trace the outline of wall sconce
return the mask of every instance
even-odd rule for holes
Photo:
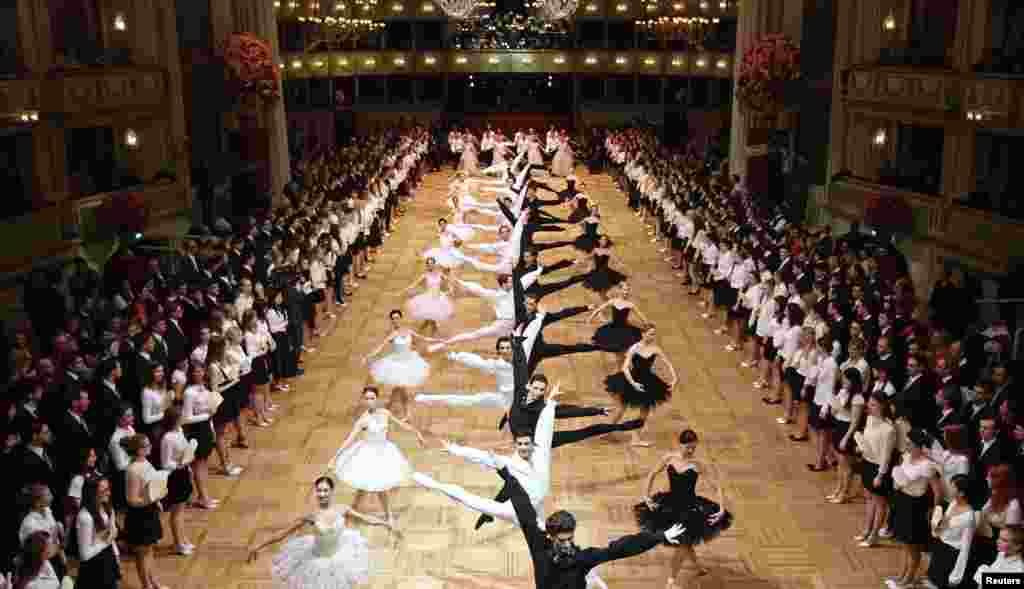
[[[723,70],[727,68],[728,61],[723,58],[724,59],[719,59],[716,63],[716,67]]]
[[[367,58],[364,62],[365,65],[369,67],[373,67],[376,63],[375,59],[371,58]]]
[[[649,57],[644,59],[644,64],[648,66],[652,66],[656,64],[656,60],[653,58]]]
[[[585,58],[585,63],[588,65],[593,65],[597,63],[597,58],[592,56],[587,56],[589,57]]]
[[[681,3],[677,3],[673,4],[673,10],[677,12],[682,11],[685,9],[685,5]]]
[[[701,11],[707,11],[709,7],[709,3],[705,0],[702,0],[699,5]]]
[[[615,58],[615,63],[618,65],[624,65],[627,61],[625,57],[620,56]]]
[[[598,6],[595,4],[590,3],[586,7],[586,11],[589,12],[595,12],[598,10]]]
[[[279,0],[275,0],[274,4],[274,8],[276,9],[280,9],[281,5],[281,3]]]
[[[875,133],[872,139],[872,143],[875,148],[885,148],[888,139],[886,130],[883,128],[879,128]]]
[[[724,0],[719,3],[719,6],[720,10],[725,11],[728,9],[728,2]]]
[[[651,12],[657,10],[658,6],[655,4],[651,3],[646,5],[645,8],[646,11]]]
[[[405,65],[406,61],[403,57],[398,57],[393,60],[394,65],[398,66],[402,66]]]
[[[39,120],[39,115],[38,111],[25,111],[20,114],[19,117],[20,122],[28,124],[38,122]]]
[[[346,9],[346,5],[343,3],[341,3],[340,2],[335,4],[335,11],[343,11]]]
[[[290,1],[292,2],[289,2],[288,7],[290,9],[295,9],[298,7],[298,3],[294,1]]]
[[[348,66],[349,64],[348,60],[345,58],[339,58],[337,62],[340,67]]]
[[[621,3],[616,6],[616,10],[619,12],[626,12],[628,9],[628,5],[623,3]]]
[[[404,6],[401,4],[396,3],[392,5],[392,11],[395,12],[401,12],[404,10]]]
[[[125,15],[122,13],[117,13],[114,18],[113,23],[113,27],[115,31],[123,32],[127,30],[127,23]]]
[[[890,10],[887,16],[883,19],[882,26],[883,31],[888,34],[894,34],[897,30],[897,23],[896,18],[894,12]]]
[[[428,56],[424,58],[424,62],[428,65],[433,65],[436,63],[436,59],[432,56]]]
[[[707,60],[702,57],[697,59],[695,63],[698,68],[705,68],[707,65]]]
[[[496,64],[500,63],[500,59],[499,58],[495,56],[496,57],[490,57],[487,61],[491,64]]]
[[[433,4],[427,3],[422,6],[422,11],[428,13],[434,12],[434,8]]]
[[[523,56],[521,59],[522,63],[526,64],[530,64],[534,62],[533,61],[532,57],[528,56]]]
[[[674,67],[681,67],[683,64],[682,60],[678,58],[676,58],[671,61],[671,65]]]
[[[291,65],[293,69],[300,69],[302,66],[302,62],[298,60],[294,60]]]
[[[558,56],[553,59],[555,64],[559,64],[560,65],[565,63],[565,58],[562,56]]]
[[[466,57],[459,57],[454,60],[458,64],[466,64],[468,60],[467,59]]]
[[[124,143],[127,148],[132,149],[137,149],[140,143],[140,139],[136,131],[132,129],[126,129],[124,136]]]

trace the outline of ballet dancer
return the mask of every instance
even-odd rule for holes
[[[447,321],[454,315],[454,306],[450,298],[442,289],[450,282],[446,271],[440,271],[434,258],[426,258],[426,270],[413,284],[406,288],[404,292],[412,291],[421,284],[426,283],[426,290],[406,302],[405,308],[410,319],[423,322],[420,330],[436,335],[439,330],[439,323]]]
[[[650,323],[630,299],[631,289],[628,282],[622,282],[618,287],[616,294],[603,304],[595,309],[587,320],[591,322],[603,313],[605,309],[611,309],[611,321],[602,325],[595,330],[592,341],[600,346],[603,350],[616,354],[619,366],[624,363],[627,351],[634,345],[640,342],[643,336],[643,328],[634,325],[628,320],[631,313],[636,315],[644,326]]]
[[[612,288],[626,280],[628,276],[610,267],[612,262],[622,265],[613,255],[611,250],[612,244],[610,239],[605,235],[598,235],[595,246],[591,253],[591,269],[582,282],[583,286],[599,295],[606,301],[610,298],[608,294]]]
[[[684,526],[686,533],[677,537],[676,550],[671,566],[671,572],[667,582],[667,589],[674,589],[685,562],[690,564],[694,577],[705,575],[708,571],[699,565],[694,549],[695,545],[708,542],[732,525],[732,515],[724,509],[724,488],[721,480],[717,480],[718,503],[697,495],[695,491],[700,475],[708,469],[694,458],[699,441],[695,431],[687,429],[679,435],[676,451],[666,454],[647,478],[646,490],[641,502],[633,508],[638,525],[644,531],[658,533],[679,525]],[[658,474],[667,470],[670,490],[652,495],[651,491]]]
[[[645,425],[641,431],[633,433],[632,446],[649,447],[650,443],[641,439],[640,435],[646,432],[646,424],[651,412],[657,406],[671,398],[671,393],[677,381],[676,371],[661,348],[655,342],[657,333],[654,324],[648,324],[639,343],[635,344],[628,350],[620,372],[605,378],[606,389],[619,401],[612,422],[619,422],[628,407],[635,407],[640,409]],[[667,383],[654,372],[654,364],[660,358],[671,375],[671,382]]]
[[[462,261],[460,256],[461,250],[460,249],[463,243],[461,239],[453,236],[446,232],[444,227],[448,223],[443,219],[439,221],[439,236],[440,246],[429,249],[422,254],[423,258],[433,258],[437,264],[447,269],[455,269],[462,265]]]
[[[488,337],[497,337],[511,335],[515,326],[515,303],[511,275],[503,274],[497,276],[498,289],[487,289],[476,283],[457,279],[454,282],[467,292],[490,301],[495,313],[495,320],[489,324],[476,330],[462,333],[428,347],[428,351],[432,353],[454,343],[468,341]],[[543,270],[539,268],[522,276],[520,283],[523,289],[529,288],[537,279]]]
[[[526,316],[523,324],[528,326],[523,345],[524,353],[527,360],[527,366],[526,377],[532,375],[542,361],[546,359],[573,354],[601,351],[601,347],[591,342],[579,342],[571,344],[550,343],[545,341],[543,335],[543,329],[559,321],[593,310],[593,306],[584,306],[568,307],[555,312],[548,312],[538,301],[538,297],[528,296],[525,299]]]
[[[524,272],[531,272],[540,267],[542,276],[567,268],[578,265],[578,260],[566,258],[552,264],[547,264],[540,266],[537,252],[533,249],[524,250],[521,262],[521,267]],[[586,277],[586,273],[579,273],[556,282],[542,284],[539,280],[525,290],[525,294],[538,300],[546,296],[562,290],[583,281]],[[553,248],[566,245],[572,245],[573,241],[554,243]],[[535,244],[534,247],[549,245],[545,244]]]
[[[443,451],[493,469],[508,469],[523,487],[528,489],[529,503],[537,510],[543,513],[543,503],[550,490],[551,447],[556,406],[555,398],[561,394],[557,384],[548,396],[546,405],[539,418],[534,434],[520,432],[515,435],[516,454],[511,456],[500,456],[493,453],[457,445],[446,439],[443,443]],[[446,495],[455,501],[492,518],[497,518],[515,524],[520,524],[511,503],[504,503],[471,494],[461,486],[439,482],[425,474],[417,472],[411,476],[417,484]]]
[[[349,589],[369,582],[369,552],[367,539],[358,531],[347,526],[351,517],[371,525],[387,527],[394,532],[394,525],[344,506],[333,506],[335,483],[331,478],[322,475],[314,484],[318,507],[317,511],[301,518],[289,528],[250,551],[248,559],[250,563],[257,560],[261,551],[285,540],[291,538],[274,557],[272,564],[273,586],[278,589]],[[309,529],[309,534],[293,537],[296,533]]]
[[[496,344],[497,358],[484,358],[476,354],[465,352],[449,352],[447,356],[449,360],[477,370],[491,374],[495,377],[495,390],[473,394],[417,394],[414,401],[427,404],[440,404],[452,407],[475,407],[501,409],[507,412],[511,408],[514,389],[514,368],[512,362],[513,355],[511,337],[504,336],[498,338]]]
[[[397,405],[401,411],[401,420],[408,420],[410,413],[408,389],[420,387],[428,378],[430,373],[430,365],[411,347],[415,338],[435,343],[436,339],[425,337],[402,325],[403,313],[396,309],[390,312],[391,331],[383,342],[361,361],[365,364],[369,364],[369,373],[377,385],[393,386],[390,406],[393,410]],[[370,360],[376,356],[389,344],[392,349],[389,353],[371,363]]]
[[[538,515],[527,490],[509,469],[503,468],[497,471],[509,490],[510,500],[526,539],[534,570],[536,589],[584,589],[590,583],[596,583],[591,571],[602,563],[638,555],[650,550],[663,542],[675,545],[686,530],[684,526],[677,524],[660,533],[644,531],[617,539],[604,548],[581,548],[574,543],[576,524],[575,516],[566,511],[559,509],[545,520],[543,532],[539,524]]]
[[[395,444],[387,439],[388,426],[393,423],[406,430],[416,434],[420,446],[426,444],[423,435],[410,424],[396,419],[388,410],[378,407],[378,389],[372,385],[363,388],[363,399],[367,410],[356,422],[352,431],[329,464],[328,471],[334,470],[337,480],[344,482],[356,490],[351,509],[357,509],[368,492],[377,496],[385,512],[387,522],[392,523],[393,518],[390,506],[389,492],[401,484],[412,472],[410,464]],[[360,434],[365,434],[361,440],[355,441]]]

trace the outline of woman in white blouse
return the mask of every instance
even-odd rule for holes
[[[106,479],[101,478],[85,482],[82,494],[82,507],[76,518],[76,534],[80,563],[76,583],[78,587],[94,589],[118,589],[121,575],[117,544],[117,526],[111,502],[111,483]]]
[[[903,565],[900,575],[886,579],[886,585],[892,589],[902,589],[915,586],[923,550],[929,543],[932,536],[929,521],[935,498],[942,498],[943,492],[940,466],[929,457],[926,450],[931,444],[931,438],[923,430],[913,429],[908,434],[909,450],[904,453],[900,465],[893,469],[893,481],[896,491],[893,496],[890,519],[890,527],[895,541],[903,545]]]
[[[66,558],[63,551],[64,537],[64,525],[56,521],[51,509],[54,497],[46,485],[36,483],[27,486],[22,490],[23,502],[29,509],[20,524],[18,534],[20,544],[24,547],[29,537],[38,532],[46,532],[48,539],[56,546],[52,564],[58,575],[62,577],[66,569]]]
[[[150,436],[151,440],[155,438],[155,429],[163,418],[165,409],[170,406],[173,399],[173,391],[166,390],[165,383],[165,368],[155,364],[145,379],[141,401],[142,421],[145,426],[145,432]]]
[[[226,341],[224,356],[224,362],[230,372],[237,375],[239,382],[239,392],[242,397],[238,415],[233,422],[236,432],[236,437],[232,447],[245,449],[249,447],[243,419],[241,417],[241,410],[251,407],[251,360],[244,350],[242,330],[236,327],[228,330],[225,337]]]
[[[971,463],[969,455],[971,451],[969,444],[969,432],[963,425],[953,425],[942,428],[943,444],[934,443],[929,450],[930,457],[941,467],[944,486],[944,499],[946,503],[950,502],[956,493],[951,480],[956,476],[969,474]]]
[[[48,532],[42,530],[38,530],[25,539],[15,580],[9,583],[4,579],[0,577],[0,589],[59,589],[63,574],[55,569],[52,562],[61,549]]]
[[[855,537],[862,547],[874,546],[883,523],[887,519],[888,499],[892,493],[892,481],[890,469],[897,443],[895,427],[891,419],[890,405],[887,399],[877,394],[871,394],[866,405],[867,417],[863,432],[855,432],[854,439],[862,456],[861,473],[863,487],[868,493],[865,515],[864,530],[861,534]]]
[[[795,396],[802,391],[803,384],[795,367],[792,363],[800,347],[802,339],[804,311],[797,305],[793,304],[786,304],[786,320],[777,336],[779,340],[778,347],[779,385],[776,398],[769,404],[782,403],[784,411],[783,417],[777,418],[777,422],[783,425],[792,423]],[[792,387],[799,387],[795,391]]]
[[[160,452],[159,457],[161,469],[171,473],[168,479],[168,492],[163,501],[164,509],[170,512],[169,520],[173,539],[178,553],[187,556],[193,552],[194,546],[186,537],[183,524],[184,507],[190,499],[193,491],[191,465],[195,455],[193,444],[186,439],[182,426],[182,412],[177,406],[168,407],[161,425],[162,434],[159,447]]]
[[[236,366],[225,362],[226,341],[223,337],[215,337],[210,341],[207,357],[206,374],[209,390],[218,392],[224,400],[216,409],[211,420],[215,436],[215,449],[221,461],[223,475],[233,477],[240,475],[243,468],[231,462],[225,436],[225,427],[239,418],[242,406],[246,400],[247,392],[241,390]]]
[[[866,347],[864,340],[861,338],[851,338],[847,346],[848,357],[840,366],[840,372],[843,373],[849,368],[855,368],[860,372],[865,391],[871,391],[871,368],[864,355]]]
[[[813,397],[814,387],[816,383],[819,353],[813,328],[804,326],[799,329],[799,345],[795,352],[788,358],[787,380],[789,399],[791,405],[790,414],[796,413],[798,433],[789,435],[790,441],[799,442],[808,440],[809,417],[808,407]],[[793,423],[792,418],[784,423]]]
[[[202,365],[192,367],[191,376],[191,383],[183,393],[182,416],[184,431],[188,440],[195,440],[197,445],[193,467],[194,480],[198,498],[195,506],[204,509],[215,509],[220,503],[208,496],[208,460],[214,449],[214,434],[210,419],[212,415],[210,404],[210,392],[205,383],[205,370]]]
[[[119,407],[117,426],[109,441],[107,450],[110,457],[113,469],[111,475],[111,479],[113,495],[113,504],[119,512],[126,505],[124,473],[131,461],[131,457],[124,451],[121,445],[121,440],[136,433],[134,426],[135,417],[133,408],[127,404],[123,404]]]
[[[815,434],[817,456],[815,464],[808,464],[809,470],[816,472],[823,471],[829,467],[829,456],[832,452],[831,438],[832,426],[828,419],[829,413],[829,406],[835,393],[840,374],[838,365],[831,354],[833,339],[827,334],[817,339],[817,361],[814,371],[813,391],[808,412],[808,426]]]
[[[863,417],[866,400],[861,374],[856,368],[847,368],[841,375],[840,386],[825,408],[831,416],[833,446],[838,455],[839,463],[837,482],[835,489],[831,494],[826,496],[826,501],[837,504],[846,502],[852,475],[851,455],[855,449],[853,433],[858,430]]]
[[[142,435],[134,435],[123,439],[121,445],[132,457],[132,461],[126,470],[126,493],[127,503],[124,527],[125,542],[134,548],[137,573],[144,589],[162,589],[163,586],[155,577],[153,548],[162,538],[163,534],[161,520],[162,509],[159,500],[153,501],[149,495],[147,487],[157,476],[156,469],[147,461],[153,447],[148,438]]]
[[[99,479],[103,476],[96,468],[98,458],[96,450],[90,447],[80,449],[78,466],[75,470],[70,482],[65,503],[64,518],[65,530],[73,530],[77,513],[81,507],[82,494],[85,483],[89,480]],[[74,549],[74,542],[67,546]]]
[[[1017,490],[1012,475],[1010,466],[1006,464],[998,464],[990,468],[986,477],[986,481],[991,494],[979,514],[977,546],[978,562],[991,562],[996,552],[995,539],[999,537],[999,531],[1004,527],[1022,525],[1022,512]]]
[[[973,579],[978,586],[982,586],[983,576],[987,573],[1011,573],[1019,575],[1024,574],[1024,558],[1021,557],[1024,550],[1024,527],[1017,525],[1005,527],[1000,531],[997,542],[998,554],[994,562],[980,566],[975,573]]]
[[[977,518],[967,499],[969,480],[966,475],[956,475],[952,481],[953,494],[949,505],[944,512],[940,506],[935,507],[932,533],[938,541],[931,544],[931,556],[926,576],[933,586],[941,588],[970,587],[973,575],[969,568],[972,543],[978,523]],[[966,577],[967,583],[962,584]]]
[[[255,418],[251,423],[259,427],[268,427],[274,422],[268,415],[270,403],[269,395],[270,372],[268,358],[271,348],[272,338],[261,329],[256,308],[246,313],[242,323],[244,348],[252,363],[252,390],[250,398],[255,414]],[[257,307],[263,305],[258,302]]]

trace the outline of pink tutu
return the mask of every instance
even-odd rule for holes
[[[454,315],[454,307],[449,297],[443,293],[425,292],[407,301],[406,306],[407,315],[411,319],[419,321],[430,321],[441,322],[449,320]]]

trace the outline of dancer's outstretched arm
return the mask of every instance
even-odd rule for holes
[[[384,341],[365,357],[361,360],[364,364],[369,362],[372,358],[379,354],[396,335],[396,332],[391,332]]]
[[[550,490],[551,451],[554,432],[554,422],[557,405],[556,398],[561,395],[560,384],[555,384],[548,396],[545,407],[541,412],[534,435],[534,449],[531,458],[531,463],[545,490]]]
[[[419,278],[402,292],[408,292],[413,290],[419,286],[426,278],[426,274],[421,274]]]
[[[671,362],[660,347],[655,349],[658,357],[667,368],[671,376],[670,388],[675,386],[678,379],[678,377],[674,367]]]
[[[588,322],[592,322],[596,318],[598,317],[603,310],[612,305],[620,299],[612,298],[602,304],[595,309],[588,318]]]
[[[263,543],[254,548],[250,551],[247,559],[250,563],[257,560],[259,553],[266,548],[281,542],[290,537],[305,527],[314,525],[316,518],[312,515],[307,515],[297,521],[290,527]]]
[[[413,433],[417,436],[418,442],[421,447],[425,445],[425,438],[417,429],[407,422],[396,418],[392,415],[390,411],[381,409],[389,420],[405,430]]]
[[[336,465],[337,460],[352,443],[355,439],[367,427],[366,418],[365,420],[367,414],[365,414],[359,418],[350,433],[328,465],[328,470],[334,470]]]
[[[363,514],[344,505],[342,513],[345,516],[351,516],[359,520],[372,525],[386,527],[390,529],[394,529],[394,526],[390,523],[386,521],[367,514]]]
[[[643,498],[644,501],[652,510],[655,506],[651,499],[654,482],[659,474],[665,470],[672,459],[672,455],[665,455],[659,462],[657,466],[649,473],[645,487],[645,492]]]
[[[497,455],[492,452],[459,445],[448,440],[442,441],[442,451],[454,456],[459,457],[482,466],[496,470],[508,467],[509,463],[505,457]]]

